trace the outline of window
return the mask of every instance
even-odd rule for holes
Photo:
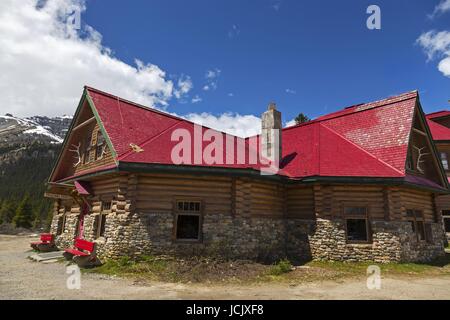
[[[347,226],[347,240],[350,241],[355,241],[368,242],[367,221],[366,219],[346,219]]]
[[[446,233],[450,233],[450,217],[444,217],[444,223],[445,231]]]
[[[66,215],[71,213],[71,207],[70,205],[66,205],[65,207],[64,205],[64,212],[61,217],[59,221],[60,222],[59,225],[57,229],[57,235],[62,235],[60,234],[64,233],[66,221]]]
[[[427,234],[425,230],[425,226],[423,216],[423,214],[421,210],[408,209],[406,211],[407,222],[408,220],[411,224],[412,230],[413,232],[416,236],[418,241],[424,241],[428,239]],[[429,229],[430,233],[428,236],[432,236],[431,232],[431,228],[430,230]]]
[[[199,236],[200,216],[196,215],[178,215],[177,222],[177,231],[176,235],[177,239],[192,240],[199,240]]]
[[[449,170],[448,158],[447,153],[443,152],[440,152],[440,156],[442,164],[445,170]]]
[[[443,221],[444,223],[445,232],[450,233],[450,210],[442,210]]]
[[[367,243],[370,241],[370,230],[368,216],[367,208],[362,206],[349,206],[344,208],[344,214],[346,221],[346,236],[348,242]]]
[[[425,237],[427,241],[427,242],[431,243],[433,242],[432,231],[432,227],[430,223],[426,223],[425,226]]]
[[[107,214],[106,213],[102,213],[96,216],[97,224],[97,238],[102,237],[104,237],[105,231]]]
[[[198,201],[177,201],[177,210],[181,212],[200,212],[200,202]]]
[[[102,159],[105,151],[106,143],[105,139],[100,130],[97,132],[97,136],[96,153],[96,159]]]
[[[102,201],[101,206],[101,211],[111,211],[112,203],[112,201]]]
[[[177,240],[197,241],[201,240],[201,201],[189,201],[183,200],[181,201],[176,201],[176,211],[175,232],[175,236]]]
[[[89,134],[86,138],[85,143],[84,141],[83,154],[83,163],[86,164],[90,162],[90,155],[92,139],[92,134]]]
[[[417,233],[419,240],[424,241],[426,239],[425,236],[425,231],[424,222],[422,221],[417,221]]]

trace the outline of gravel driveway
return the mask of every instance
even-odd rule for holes
[[[271,284],[244,286],[228,285],[221,286],[163,283],[144,284],[127,279],[115,278],[92,273],[82,275],[80,289],[69,290],[66,286],[67,277],[65,263],[54,263],[48,264],[33,262],[27,258],[31,238],[27,236],[12,236],[0,235],[0,299],[450,299],[450,277],[382,279],[382,290],[367,290],[365,280],[350,279],[337,282],[316,282],[293,286],[286,284]]]

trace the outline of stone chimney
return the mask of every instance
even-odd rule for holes
[[[278,164],[280,159],[282,155],[281,150],[282,152],[282,139],[281,130],[282,132],[281,112],[277,111],[275,103],[271,102],[268,106],[268,110],[262,114],[262,129],[261,138],[262,156],[270,158]],[[272,148],[274,147],[279,151],[278,155],[276,154],[272,154]]]

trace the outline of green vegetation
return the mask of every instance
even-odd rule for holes
[[[368,265],[377,265],[380,267],[382,275],[425,275],[446,274],[450,275],[450,254],[446,254],[445,256],[438,258],[431,262],[426,264],[424,263],[393,263],[379,264],[372,262],[341,262],[319,261],[313,261],[305,264],[310,267],[319,268],[330,271],[333,271],[342,275],[352,276],[361,275],[365,275]]]
[[[269,272],[272,275],[278,276],[292,271],[293,270],[293,266],[289,260],[286,259],[282,259],[284,260],[281,260],[276,264],[272,266]]]
[[[0,164],[0,223],[12,223],[19,206],[27,195],[33,216],[30,227],[41,227],[48,228],[50,224],[52,201],[43,197],[46,188],[45,184],[50,174],[55,158],[59,151],[60,145],[55,145],[43,144],[36,142],[26,147],[25,154],[15,161],[5,161]],[[7,152],[9,148],[0,148],[0,154]],[[16,150],[22,146],[15,145],[13,149]]]
[[[27,228],[31,228],[35,219],[35,215],[33,213],[33,209],[29,199],[29,195],[26,195],[21,202],[17,208],[13,220],[14,225],[17,227]]]
[[[304,113],[300,113],[296,116],[295,120],[296,124],[300,124],[305,123],[310,121],[309,117],[303,114]]]
[[[375,264],[368,262],[355,263],[351,262],[328,262],[312,261],[301,266],[293,267],[289,260],[284,259],[273,265],[264,264],[246,261],[222,261],[213,259],[194,257],[183,259],[166,256],[142,256],[137,261],[127,257],[116,260],[109,260],[100,267],[84,270],[84,272],[89,272],[128,277],[145,281],[157,281],[190,283],[195,282],[220,284],[221,283],[230,283],[251,284],[265,282],[287,282],[291,284],[328,280],[338,280],[357,277],[365,278],[367,274],[367,266]],[[399,263],[377,264],[381,269],[382,277],[400,277],[404,276],[415,277],[450,275],[450,254],[447,255],[428,264],[411,263],[403,264]]]

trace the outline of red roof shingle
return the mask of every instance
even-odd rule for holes
[[[418,100],[418,93],[414,91],[379,101],[354,106],[318,118],[307,123],[282,129],[282,157],[280,175],[295,179],[300,179],[313,176],[336,177],[374,177],[389,178],[406,177],[405,166],[409,139],[415,107]],[[114,147],[119,162],[172,165],[171,152],[177,141],[171,141],[172,132],[176,129],[183,128],[193,134],[194,123],[153,109],[147,108],[92,88],[87,87],[86,89],[93,102],[106,131]],[[261,165],[239,164],[208,164],[203,161],[196,165],[213,167],[261,169]],[[133,152],[130,147],[131,143],[139,146],[145,151]],[[249,149],[249,139],[236,138]],[[204,149],[210,142],[203,142]],[[216,134],[226,135],[217,131]]]

